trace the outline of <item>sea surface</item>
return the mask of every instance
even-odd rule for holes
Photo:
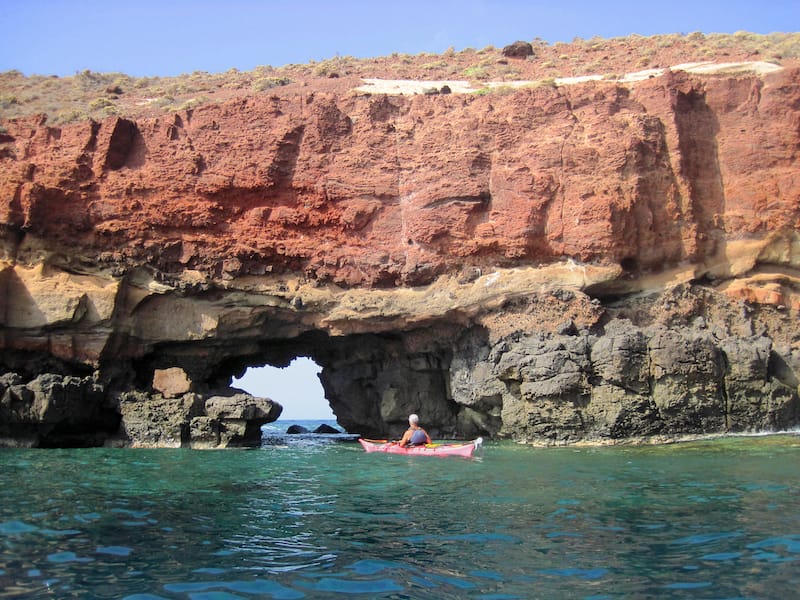
[[[417,457],[364,453],[356,442],[342,437],[281,436],[288,422],[270,425],[263,448],[246,450],[124,449],[0,450],[0,598],[95,598],[208,600],[330,598],[458,599],[563,598],[795,598],[800,590],[800,437],[794,434],[713,439],[665,446],[536,449],[507,442],[487,442],[476,459]]]

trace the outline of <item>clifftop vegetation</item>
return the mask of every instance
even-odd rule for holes
[[[473,81],[551,80],[555,78],[597,74],[611,77],[631,71],[702,61],[729,62],[748,60],[765,61],[787,66],[800,64],[800,33],[775,33],[766,35],[738,32],[733,34],[670,34],[645,37],[636,35],[611,39],[595,38],[550,44],[540,39],[531,40],[534,54],[523,59],[505,57],[501,49],[491,46],[480,49],[449,50],[441,54],[397,54],[374,58],[336,57],[321,61],[275,67],[267,65],[248,71],[232,69],[222,73],[195,72],[175,77],[132,77],[122,73],[101,73],[85,70],[68,77],[23,74],[18,71],[0,72],[0,120],[46,113],[49,123],[57,125],[89,119],[102,119],[112,114],[134,117],[167,111],[181,111],[231,98],[260,94],[289,95],[320,91],[344,93],[358,86],[362,78],[415,79],[427,80],[458,79]]]

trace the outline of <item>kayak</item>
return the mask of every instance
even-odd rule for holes
[[[434,456],[458,456],[468,458],[472,456],[475,449],[482,445],[483,440],[480,438],[467,442],[440,444],[430,444],[419,446],[401,446],[396,442],[391,442],[380,440],[371,440],[359,438],[359,442],[367,453],[376,452],[381,452],[395,454]]]

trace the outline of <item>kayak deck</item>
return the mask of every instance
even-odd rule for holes
[[[482,445],[483,440],[480,438],[467,442],[440,444],[429,444],[418,446],[401,446],[396,442],[391,442],[365,439],[359,438],[359,442],[365,451],[369,453],[374,452],[380,452],[394,454],[419,455],[426,456],[456,456],[468,458],[472,456],[476,448]]]

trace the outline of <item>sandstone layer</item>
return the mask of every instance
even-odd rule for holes
[[[681,434],[790,428],[800,423],[800,170],[800,69],[781,68],[766,72],[691,73],[667,69],[644,80],[591,80],[568,85],[544,85],[481,95],[456,93],[405,95],[313,92],[252,96],[171,114],[50,126],[44,116],[5,120],[0,135],[0,219],[2,223],[0,437],[5,444],[42,445],[115,444],[215,446],[257,443],[257,427],[281,414],[279,405],[230,388],[231,378],[253,365],[285,365],[296,356],[311,356],[323,367],[322,384],[338,420],[347,430],[371,436],[397,435],[408,412],[419,412],[434,437],[469,437],[477,434],[543,443],[667,438]]]

